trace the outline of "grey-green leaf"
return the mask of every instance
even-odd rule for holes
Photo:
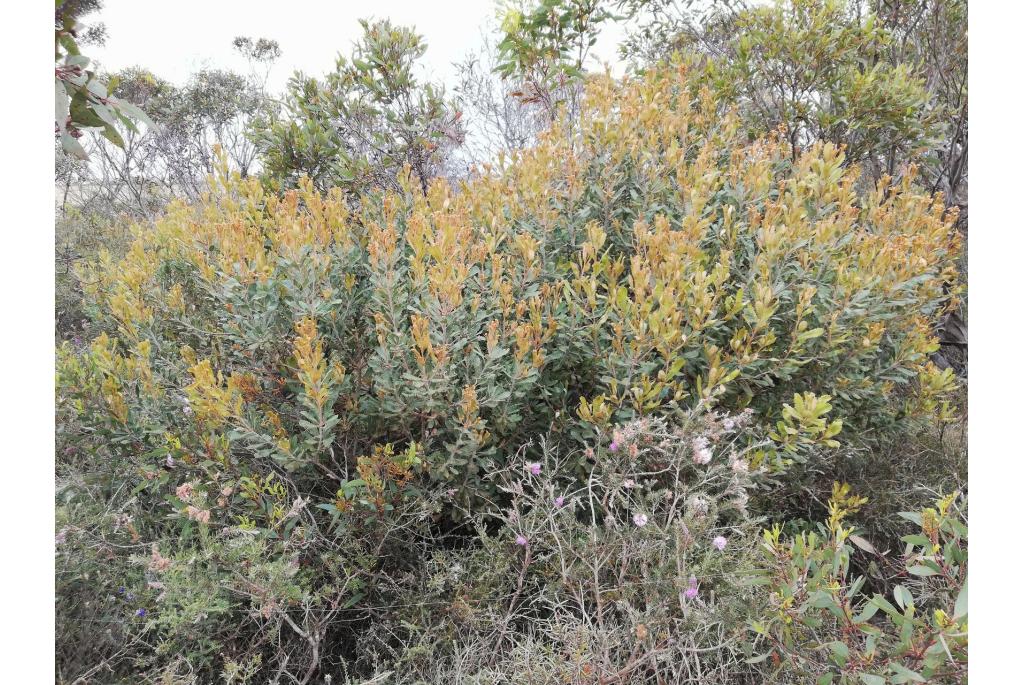
[[[956,599],[954,611],[955,618],[961,618],[966,616],[968,612],[968,581],[965,580],[962,588]]]
[[[61,136],[62,145],[65,151],[83,160],[87,159],[87,154],[85,150],[78,141],[74,137],[67,133],[63,133]]]
[[[60,79],[55,79],[55,121],[63,132],[70,111],[70,99],[64,85]]]

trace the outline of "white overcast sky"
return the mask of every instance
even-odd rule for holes
[[[205,67],[227,68],[245,73],[247,64],[234,53],[231,42],[236,35],[277,39],[283,55],[270,75],[270,90],[281,90],[295,69],[317,77],[332,69],[337,53],[349,54],[352,43],[361,34],[358,18],[389,18],[395,23],[413,26],[425,37],[428,48],[422,61],[427,74],[451,88],[454,84],[455,69],[451,66],[482,46],[482,30],[496,24],[497,0],[333,0],[174,0],[170,3],[144,3],[137,0],[104,0],[102,11],[85,20],[106,23],[109,35],[105,46],[90,46],[87,54],[111,72],[129,66],[143,66],[156,75],[181,85],[191,74]],[[617,65],[615,49],[622,32],[617,26],[606,27],[592,53],[591,69],[605,62]]]

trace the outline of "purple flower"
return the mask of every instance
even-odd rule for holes
[[[535,476],[540,475],[541,471],[541,465],[538,463],[531,463],[527,465],[527,467],[530,473]]]
[[[127,592],[126,596],[126,600],[130,602],[133,602],[135,598],[134,594],[130,592]]]
[[[135,613],[135,615],[141,618],[146,616],[147,612],[145,608],[139,608]]]
[[[648,521],[647,515],[642,513],[636,513],[633,517],[634,524],[638,527],[642,527],[646,525]]]
[[[683,595],[688,599],[695,599],[698,593],[697,583],[697,579],[692,575],[689,580],[689,584],[687,589]]]
[[[515,541],[517,545],[522,546],[527,546],[528,542],[527,538],[521,534],[516,536]]]
[[[557,496],[554,501],[554,505],[558,508],[560,508],[564,506],[565,502],[565,500],[563,496]]]
[[[124,586],[120,586],[118,590],[118,594],[123,594],[126,592],[126,588]]]
[[[609,449],[614,452],[618,450],[619,444],[618,446],[618,442],[613,440],[609,445]]]
[[[727,544],[727,539],[723,536],[718,536],[713,539],[712,543],[719,551],[723,551]]]
[[[165,461],[167,468],[174,468],[175,464],[175,460],[173,458],[170,454],[168,454]]]

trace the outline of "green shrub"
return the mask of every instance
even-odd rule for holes
[[[117,260],[105,254],[81,275],[95,336],[84,353],[65,346],[58,360],[58,408],[79,426],[67,439],[122,469],[144,554],[155,542],[172,581],[144,624],[163,655],[152,662],[171,669],[176,652],[205,680],[217,669],[274,668],[289,654],[288,671],[310,679],[328,651],[339,659],[356,652],[349,613],[384,605],[406,568],[417,570],[438,536],[452,544],[478,516],[493,516],[520,495],[500,489],[494,475],[541,459],[540,438],[567,462],[557,469],[567,488],[585,486],[594,473],[586,449],[603,453],[621,442],[614,426],[684,425],[694,411],[750,412],[738,446],[747,469],[776,472],[840,443],[860,444],[915,417],[941,415],[953,381],[927,361],[936,344],[931,325],[947,305],[958,246],[941,201],[914,190],[912,173],[861,198],[853,191],[858,172],[843,167],[842,153],[826,144],[794,156],[780,139],[747,144],[739,125],[680,64],[622,82],[594,80],[574,136],[556,134],[455,189],[435,180],[425,193],[407,176],[399,191],[364,196],[353,211],[337,188],[322,196],[307,182],[280,198],[222,168],[211,194],[199,206],[174,205]],[[654,625],[675,621],[647,609],[638,614]],[[596,553],[583,544],[578,559]]]
[[[412,190],[371,199],[353,216],[335,193],[323,199],[307,186],[280,199],[266,195],[256,182],[229,178],[202,208],[176,207],[120,261],[103,263],[86,278],[98,322],[108,331],[91,356],[99,362],[111,430],[164,449],[163,433],[171,431],[187,453],[231,461],[238,450],[292,470],[344,478],[356,457],[383,443],[423,444],[424,470],[446,482],[471,482],[520,447],[522,436],[550,430],[581,439],[615,421],[685,409],[703,402],[736,409],[749,404],[773,424],[795,393],[830,394],[835,416],[854,428],[885,425],[899,416],[935,406],[953,382],[927,363],[936,343],[929,327],[944,305],[943,285],[952,278],[956,245],[940,201],[915,193],[909,180],[858,199],[839,151],[818,146],[791,165],[780,142],[740,143],[735,120],[698,96],[681,67],[618,86],[610,80],[594,83],[580,138],[570,143],[555,137],[455,194],[438,180],[425,197]],[[186,394],[196,412],[182,413]],[[919,396],[894,391],[913,386]]]
[[[819,530],[784,540],[779,525],[765,532],[766,583],[775,609],[763,620],[752,623],[755,632],[768,639],[769,653],[778,667],[807,682],[878,685],[915,682],[956,683],[965,682],[967,662],[967,546],[966,503],[956,494],[939,499],[934,507],[900,515],[918,526],[919,531],[902,537],[905,549],[890,592],[893,601],[878,592],[869,598],[864,590],[867,576],[851,577],[850,563],[855,544],[885,563],[887,559],[843,522],[867,500],[851,495],[848,486],[834,485],[828,525],[818,525]]]

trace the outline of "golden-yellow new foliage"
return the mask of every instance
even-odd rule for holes
[[[894,407],[893,387],[913,388],[918,398],[899,407],[937,412],[952,380],[938,377],[928,358],[937,346],[932,326],[955,294],[956,237],[942,200],[915,189],[913,169],[860,198],[842,150],[823,144],[794,157],[781,136],[750,142],[736,119],[681,64],[627,79],[593,78],[573,136],[557,125],[536,147],[502,158],[456,188],[436,179],[424,194],[413,188],[366,198],[353,210],[337,191],[321,197],[308,182],[278,198],[220,165],[213,188],[198,206],[173,205],[151,230],[140,229],[124,260],[103,258],[83,272],[83,287],[109,337],[96,340],[91,353],[105,379],[102,393],[113,417],[128,422],[134,400],[122,393],[125,382],[139,383],[150,398],[171,389],[188,395],[200,431],[266,432],[259,440],[288,452],[305,429],[288,378],[295,378],[317,411],[313,462],[332,452],[331,440],[354,442],[349,455],[395,439],[418,442],[447,460],[438,473],[457,472],[482,455],[506,455],[531,436],[520,433],[580,420],[590,427],[701,402],[755,407],[775,420],[795,393],[829,394],[839,416]],[[331,418],[344,415],[346,431],[332,432]]]

